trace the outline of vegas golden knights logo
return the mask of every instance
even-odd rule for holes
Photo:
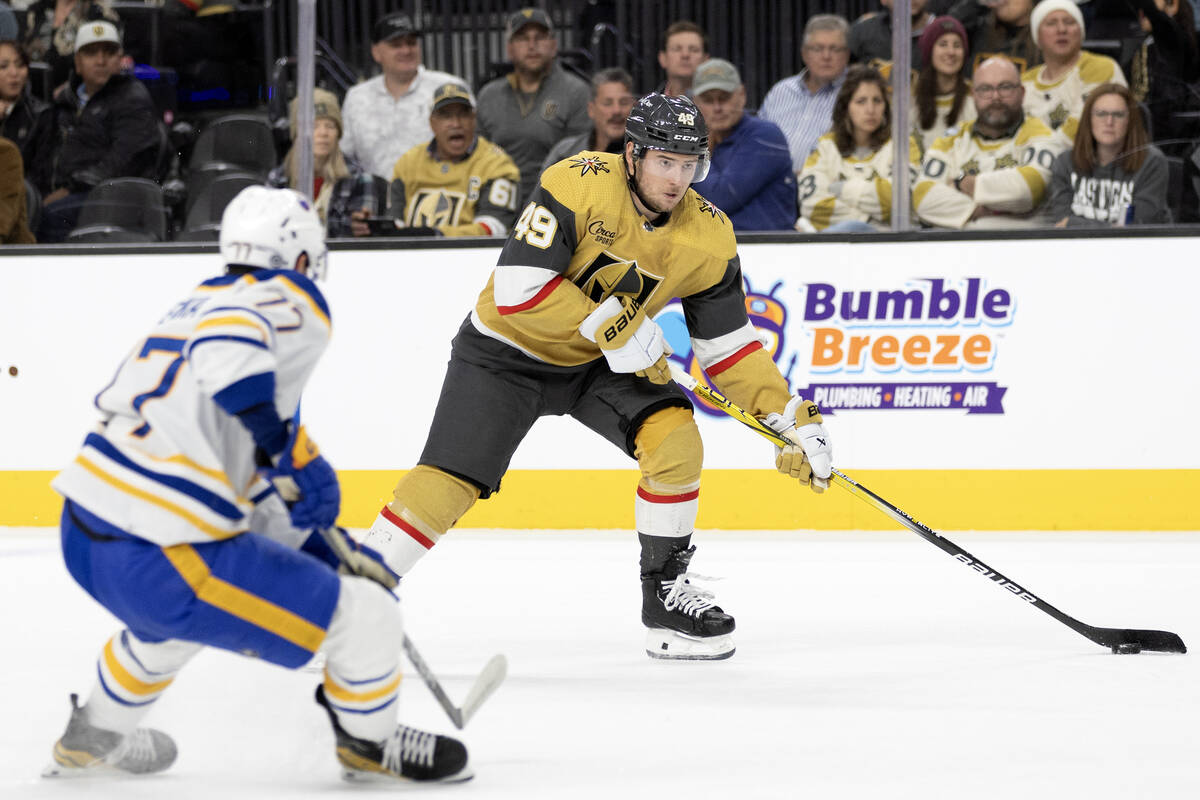
[[[662,280],[661,276],[654,275],[641,268],[635,260],[631,261],[618,258],[607,252],[602,252],[576,276],[572,279],[589,299],[598,303],[613,295],[631,298],[637,306],[645,305]]]
[[[466,199],[462,193],[449,191],[442,189],[422,189],[417,192],[410,206],[410,212],[406,224],[411,227],[437,227],[445,225],[457,225],[461,211]]]

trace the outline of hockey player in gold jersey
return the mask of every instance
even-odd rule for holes
[[[734,233],[726,216],[688,187],[708,172],[708,134],[702,115],[688,98],[650,94],[638,102],[628,120],[623,154],[585,152],[549,167],[524,208],[475,307],[456,336],[442,394],[419,465],[403,477],[366,537],[398,574],[405,574],[475,502],[496,492],[515,450],[539,416],[569,414],[637,460],[641,473],[633,503],[641,548],[642,613],[648,655],[659,658],[716,659],[732,655],[734,620],[716,605],[712,594],[689,582],[690,540],[698,508],[702,447],[688,397],[670,380],[663,334],[651,317],[679,296],[698,360],[722,392],[784,434],[793,444],[777,452],[776,468],[821,492],[827,485],[832,453],[817,406],[792,394],[749,322]]]
[[[386,230],[386,235],[505,236],[514,222],[520,176],[517,166],[505,151],[492,142],[476,134],[475,102],[464,86],[451,82],[435,90],[430,118],[434,139],[409,150],[398,159],[393,170],[388,202],[397,230]],[[359,211],[355,235],[367,235],[366,214]]]

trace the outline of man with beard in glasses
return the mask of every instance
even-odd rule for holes
[[[1026,116],[1022,105],[1025,93],[1016,64],[1004,57],[992,57],[981,63],[975,70],[972,91],[979,117],[975,121],[950,129],[945,137],[937,139],[927,152],[922,165],[922,173],[913,191],[913,207],[921,221],[943,228],[1026,228],[1043,226],[1049,223],[1039,211],[1045,199],[1055,156],[1066,147],[1066,138],[1054,134],[1038,117]]]

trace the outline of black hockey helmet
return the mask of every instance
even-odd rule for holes
[[[627,118],[625,130],[625,141],[634,143],[633,158],[640,161],[646,150],[657,150],[685,155],[695,155],[701,159],[692,182],[701,182],[707,175],[709,167],[708,129],[702,114],[693,101],[685,96],[668,96],[657,93],[652,93],[640,99]]]

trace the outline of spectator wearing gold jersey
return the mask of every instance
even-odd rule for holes
[[[801,231],[866,232],[885,229],[890,222],[893,164],[889,91],[888,83],[876,68],[857,64],[850,68],[834,104],[831,130],[820,138],[800,173],[798,195],[801,215],[794,226]],[[915,139],[909,138],[910,169],[920,162],[920,151]]]
[[[1021,80],[1025,87],[1024,108],[1029,115],[1038,117],[1053,130],[1062,132],[1072,140],[1086,98],[1093,89],[1104,83],[1126,84],[1125,76],[1117,63],[1111,58],[1082,50],[1085,26],[1081,12],[1073,0],[1042,0],[1032,10],[1030,26],[1043,57],[1043,64],[1024,71]]]
[[[913,133],[923,153],[952,127],[972,121],[977,115],[971,94],[970,85],[963,72],[969,52],[967,33],[959,21],[949,15],[934,18],[926,27],[919,40],[923,63],[913,90],[914,95]]]
[[[389,212],[394,221],[383,229],[370,227],[365,210],[356,212],[352,226],[354,235],[431,236],[505,236],[515,220],[520,174],[516,164],[502,148],[476,133],[475,101],[465,87],[457,83],[446,83],[435,90],[430,118],[434,139],[409,150],[395,163],[389,194]]]

